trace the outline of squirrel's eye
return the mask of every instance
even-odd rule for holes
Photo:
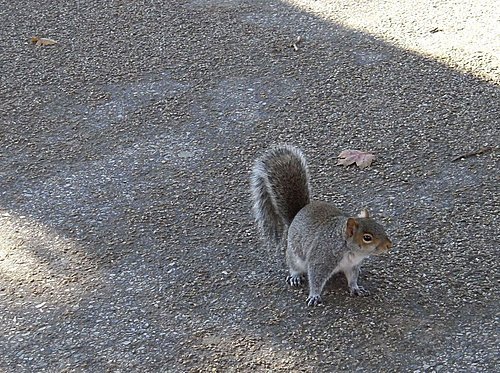
[[[363,236],[363,240],[366,244],[367,243],[371,242],[373,238],[371,234],[364,234]]]

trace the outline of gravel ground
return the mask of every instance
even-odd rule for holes
[[[492,372],[499,366],[498,215],[499,67],[491,39],[483,45],[481,57],[474,58],[478,40],[476,26],[490,21],[493,8],[484,1],[437,1],[436,23],[430,10],[421,18],[409,1],[401,1],[396,19],[379,10],[375,15],[398,20],[397,42],[391,42],[391,23],[370,33],[370,21],[354,18],[363,9],[359,1],[327,2],[261,0],[123,1],[41,1],[0,1],[0,60],[3,72],[0,82],[0,369],[5,372],[142,371],[299,371]],[[306,291],[287,288],[282,255],[262,247],[250,214],[248,175],[253,159],[271,143],[292,143],[304,149],[310,163],[314,198],[332,201],[349,212],[367,205],[387,229],[395,245],[393,253],[367,261],[359,282],[373,292],[369,298],[350,298],[342,275],[331,279],[324,297],[325,306],[312,309],[305,305]],[[433,45],[426,37],[448,39],[427,24],[453,36],[455,23],[461,25],[461,49],[443,48],[421,52],[405,46],[417,29],[423,45]],[[367,170],[335,167],[337,153],[348,148],[371,150],[379,157]],[[57,46],[37,47],[29,41],[35,35],[58,40]],[[370,9],[390,9],[385,1],[370,1]],[[455,157],[485,148],[490,150],[463,158]],[[475,22],[466,22],[469,11]]]

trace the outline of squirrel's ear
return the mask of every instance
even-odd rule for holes
[[[363,218],[369,218],[369,213],[368,209],[365,208],[361,210],[358,216],[358,217]]]
[[[358,222],[353,218],[348,218],[346,225],[346,236],[349,238],[351,238],[355,233],[358,226]]]

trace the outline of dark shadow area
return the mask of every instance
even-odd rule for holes
[[[0,16],[3,48],[0,53],[4,76],[0,81],[0,325],[0,367],[6,371],[54,370],[122,371],[276,370],[295,371],[447,371],[456,370],[493,371],[497,363],[498,293],[491,275],[497,267],[498,165],[499,87],[418,55],[296,9],[278,1],[125,1],[65,1],[49,4],[33,1],[4,4]],[[370,298],[349,298],[343,277],[332,278],[325,295],[325,307],[310,309],[305,306],[306,291],[286,288],[284,259],[260,245],[250,213],[248,173],[254,158],[269,145],[284,142],[301,146],[309,160],[314,198],[327,200],[352,213],[367,205],[384,224],[396,246],[392,254],[367,261],[359,281],[374,293]],[[336,167],[336,155],[345,149],[371,150],[378,156],[370,169]],[[59,44],[40,48],[28,41],[34,35],[54,38]],[[487,146],[493,151],[453,161],[458,156]]]

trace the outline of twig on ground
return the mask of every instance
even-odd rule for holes
[[[298,51],[298,44],[302,41],[301,36],[298,36],[295,42],[290,45],[290,46],[294,48],[295,51]]]
[[[485,153],[486,153],[493,150],[494,149],[490,146],[486,146],[488,147],[483,147],[477,150],[464,154],[458,156],[452,159],[451,161],[454,162],[461,159],[467,158]]]

